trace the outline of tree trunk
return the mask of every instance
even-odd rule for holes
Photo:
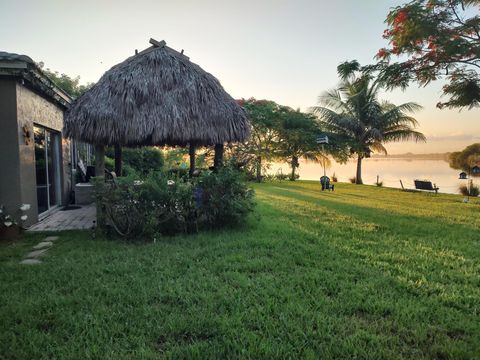
[[[115,172],[116,176],[122,176],[122,149],[120,145],[116,143],[115,148]]]
[[[195,171],[195,151],[196,149],[194,144],[192,143],[190,143],[189,149],[190,165],[189,172],[189,176],[192,177]]]
[[[290,181],[295,181],[295,169],[297,168],[296,164],[297,166],[297,161],[298,161],[296,157],[294,156],[292,159],[292,174],[290,176]]]
[[[291,164],[292,170],[290,179],[291,181],[295,181],[295,173],[296,167],[298,163],[298,158],[294,156],[292,159],[292,163]]]
[[[357,161],[356,178],[356,184],[363,184],[362,177],[362,164],[363,156],[359,155]]]
[[[222,165],[223,161],[223,155],[224,145],[222,144],[216,144],[215,146],[214,165],[214,172],[218,172],[218,171]]]
[[[261,156],[257,156],[256,169],[256,178],[257,182],[261,182],[262,180],[261,170],[262,168],[262,160]]]

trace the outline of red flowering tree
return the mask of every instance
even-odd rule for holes
[[[383,35],[385,39],[389,40],[389,46],[378,51],[377,56],[379,63],[375,68],[381,70],[382,78],[388,87],[405,87],[412,81],[416,81],[423,86],[440,78],[445,78],[447,82],[443,89],[444,95],[448,97],[447,101],[437,103],[438,107],[462,108],[466,107],[470,108],[480,105],[480,21],[479,12],[480,0],[414,0],[406,4],[392,9],[385,20],[388,26]],[[400,55],[402,60],[406,55],[407,61],[395,61]]]

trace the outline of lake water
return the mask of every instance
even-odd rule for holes
[[[414,179],[429,180],[436,184],[440,189],[439,191],[444,193],[459,194],[458,187],[463,184],[467,185],[467,180],[462,180],[458,179],[460,171],[451,169],[446,161],[442,160],[428,160],[397,158],[370,158],[364,160],[362,166],[362,176],[364,184],[374,184],[378,174],[380,182],[383,182],[383,186],[389,187],[400,188],[400,180],[402,180],[404,187],[414,189]],[[350,178],[354,176],[356,172],[356,160],[352,160],[344,164],[333,162],[327,170],[327,176],[331,177],[334,173],[340,182],[348,182]],[[302,180],[318,180],[323,174],[323,167],[319,164],[308,162],[301,160],[298,172]],[[267,173],[274,174],[280,171],[289,175],[290,171],[289,164],[273,163]],[[480,186],[480,178],[475,178],[474,183]]]

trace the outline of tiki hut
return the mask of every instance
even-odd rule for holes
[[[68,137],[96,145],[97,176],[102,176],[104,171],[104,145],[113,145],[116,149],[116,170],[121,160],[121,146],[163,146],[190,146],[190,173],[195,169],[195,148],[199,146],[215,146],[215,168],[222,162],[224,143],[245,141],[249,135],[249,123],[245,112],[223,88],[216,78],[189,60],[187,56],[166,46],[165,41],[150,40],[150,47],[132,56],[108,70],[95,85],[73,103],[65,116],[65,133]]]

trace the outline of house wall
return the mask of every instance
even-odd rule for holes
[[[19,83],[16,83],[15,94],[16,92],[17,136],[19,159],[19,176],[21,191],[21,203],[26,203],[31,204],[31,211],[27,225],[37,222],[38,218],[36,187],[35,158],[33,131],[34,124],[42,126],[56,131],[61,132],[63,127],[63,118],[64,114],[63,109]],[[70,170],[69,166],[70,156],[70,146],[69,141],[61,138],[61,152],[60,167],[62,194],[62,205],[68,202],[68,195],[70,188]],[[23,135],[23,129],[24,125],[30,132],[31,136],[28,142]]]
[[[16,98],[16,82],[14,79],[0,78],[0,205],[4,205],[6,209],[6,213],[16,217],[20,216],[19,207],[22,201],[20,174],[20,161],[19,144],[18,127],[16,119],[17,115]],[[35,212],[31,209],[29,212],[30,216]]]

